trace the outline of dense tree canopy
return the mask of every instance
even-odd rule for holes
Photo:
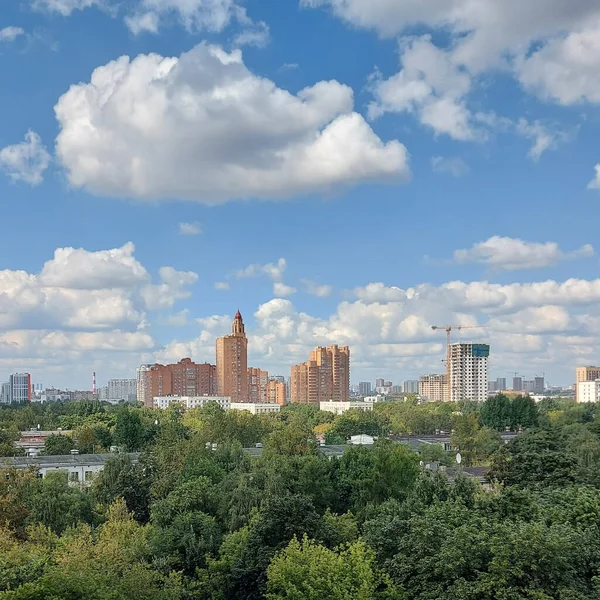
[[[66,473],[56,472],[39,479],[34,470],[0,470],[0,600],[284,600],[341,599],[488,600],[583,600],[600,596],[600,412],[595,405],[582,407],[563,400],[533,403],[528,399],[497,397],[483,403],[419,404],[414,401],[382,403],[369,413],[352,411],[338,417],[309,406],[289,406],[276,416],[221,411],[216,405],[183,413],[178,408],[156,412],[131,405],[111,407],[92,401],[0,409],[0,444],[11,445],[21,430],[33,427],[71,429],[73,434],[53,437],[45,452],[101,452],[115,445],[141,455],[115,454],[90,486],[67,481]],[[317,435],[344,445],[348,437],[362,432],[379,438],[372,447],[347,446],[342,456],[329,458],[319,447]],[[422,443],[415,452],[396,437],[445,431],[451,440],[451,452],[436,443]],[[469,465],[486,466],[490,483],[485,487],[469,475]],[[499,434],[508,428],[520,433],[506,443]],[[465,473],[456,468],[454,455],[461,451]],[[429,471],[424,464],[433,462],[449,470]]]

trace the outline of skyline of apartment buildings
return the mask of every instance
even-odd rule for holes
[[[216,339],[216,385],[217,395],[230,397],[233,403],[248,402],[248,376],[247,353],[248,342],[242,316],[238,309],[233,321],[231,335],[221,337]]]
[[[340,347],[336,345],[324,347],[318,347],[310,353],[309,361],[291,367],[290,382],[290,401],[309,404],[318,406],[321,401],[348,401],[350,385],[350,349],[346,346]]]

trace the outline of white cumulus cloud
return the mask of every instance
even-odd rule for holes
[[[235,272],[235,277],[240,278],[251,278],[265,275],[276,281],[281,280],[287,267],[287,263],[286,259],[282,257],[276,263],[258,264],[252,264]]]
[[[22,27],[12,26],[8,26],[0,29],[0,42],[11,42],[17,39],[19,36],[24,35],[25,31]]]
[[[194,236],[202,234],[203,232],[202,226],[196,222],[180,222],[178,228],[179,226],[179,234],[187,236]]]
[[[26,134],[23,142],[14,145],[10,145],[0,149],[0,169],[4,170],[12,181],[21,181],[34,185],[39,185],[43,180],[43,174],[48,167],[51,159],[51,156],[44,146],[40,137],[36,132],[29,130]]]
[[[285,297],[293,295],[297,291],[294,287],[287,285],[282,282],[274,282],[273,287],[273,295],[277,297]]]
[[[132,60],[122,57],[94,70],[89,83],[74,84],[58,101],[55,110],[61,130],[56,141],[57,158],[64,165],[71,185],[85,188],[94,193],[143,199],[178,198],[214,204],[237,198],[257,197],[274,199],[368,181],[403,181],[409,176],[408,155],[405,147],[398,141],[383,142],[360,115],[353,111],[353,94],[350,88],[335,81],[323,81],[293,94],[254,74],[244,65],[240,51],[226,52],[219,47],[202,44],[178,58],[166,58],[155,54],[141,55]]]
[[[562,251],[556,242],[547,242],[543,243],[529,242],[514,238],[497,236],[492,236],[488,240],[475,244],[469,249],[462,249],[454,251],[454,260],[458,263],[480,263],[501,270],[513,270],[539,268],[551,266],[561,261],[594,256],[594,248],[588,243],[577,250],[569,252]]]

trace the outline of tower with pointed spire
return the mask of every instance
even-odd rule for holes
[[[232,324],[232,334],[216,339],[216,374],[217,394],[221,396],[230,396],[232,402],[249,402],[248,394],[247,341],[242,315],[238,309]]]

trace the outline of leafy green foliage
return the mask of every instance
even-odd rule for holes
[[[371,414],[358,411],[336,416],[306,405],[286,407],[278,416],[225,412],[215,405],[183,413],[178,406],[162,412],[126,405],[113,407],[91,402],[0,408],[0,447],[14,443],[22,429],[72,427],[75,446],[81,453],[102,451],[114,444],[141,455],[115,454],[90,486],[68,481],[66,473],[52,473],[41,480],[33,470],[0,469],[0,600],[165,600],[354,599],[577,600],[600,597],[600,410],[594,405],[582,407],[561,399],[534,404],[528,398],[497,398],[485,403],[419,404],[415,400],[377,405]],[[451,432],[452,453],[429,443],[412,452],[409,446],[386,439],[386,434],[424,433]],[[339,443],[355,433],[369,433],[379,438],[372,447],[342,445],[343,456],[328,458],[315,441],[317,433]],[[468,465],[484,465],[492,482],[487,490],[469,475]],[[448,465],[448,473],[421,470],[419,459]],[[505,445],[498,432],[506,428],[525,430]],[[62,452],[72,447],[63,434],[49,443]],[[463,456],[464,474],[457,472],[453,458],[456,448]]]

